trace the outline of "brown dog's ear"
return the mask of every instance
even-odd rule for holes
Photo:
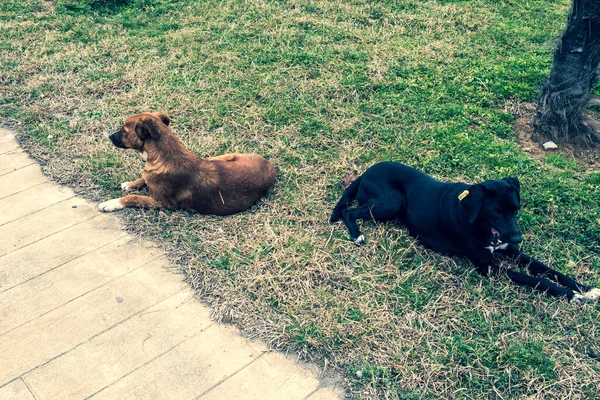
[[[149,138],[157,140],[164,132],[168,130],[166,126],[159,118],[152,115],[144,115],[136,122],[135,130],[137,134],[141,139],[145,139]]]
[[[165,114],[161,112],[155,112],[152,114],[159,118],[164,125],[169,126],[170,122],[171,122],[170,117],[169,117]]]
[[[483,200],[484,195],[486,190],[484,186],[480,184],[469,186],[468,190],[464,191],[459,195],[459,199],[461,206],[465,213],[468,219],[468,223],[474,223],[478,216]]]

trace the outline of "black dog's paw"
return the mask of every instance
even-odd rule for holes
[[[572,298],[570,300],[571,303],[579,304],[580,305],[585,303],[588,299],[587,297],[578,293],[574,293]]]
[[[360,246],[364,244],[365,243],[365,239],[364,235],[360,234],[357,238],[352,239],[351,237],[352,242],[357,246]]]
[[[599,300],[600,298],[600,289],[596,288],[594,288],[583,294],[588,300]]]

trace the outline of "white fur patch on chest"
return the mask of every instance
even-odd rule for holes
[[[140,151],[140,155],[143,160],[143,161],[147,161],[148,155],[149,154],[145,151]]]
[[[492,253],[497,250],[503,250],[507,248],[508,247],[508,243],[504,243],[497,246],[489,246],[483,247]]]

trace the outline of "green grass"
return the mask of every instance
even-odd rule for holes
[[[392,159],[406,163],[444,180],[476,181],[515,175],[521,179],[523,207],[520,217],[526,251],[591,285],[600,285],[600,173],[558,153],[534,160],[518,146],[514,124],[519,104],[533,102],[549,70],[553,49],[568,14],[568,0],[377,1],[145,0],[11,0],[0,3],[0,117],[5,125],[18,128],[29,150],[41,160],[47,173],[97,202],[119,194],[119,183],[136,177],[143,165],[137,156],[114,148],[105,137],[130,115],[146,110],[164,111],[172,117],[172,129],[191,150],[206,156],[231,151],[262,153],[277,165],[278,181],[265,200],[248,212],[224,218],[167,211],[130,210],[120,213],[130,228],[159,241],[188,274],[189,281],[222,319],[235,322],[253,335],[344,372],[348,389],[355,398],[594,398],[600,389],[600,310],[597,303],[579,307],[497,280],[480,278],[462,258],[448,258],[422,249],[396,224],[363,223],[368,245],[355,249],[342,225],[328,225],[329,212],[343,191],[341,180],[346,173],[361,173],[375,162]]]

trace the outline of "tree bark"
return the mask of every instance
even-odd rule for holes
[[[600,143],[600,123],[586,113],[587,107],[599,101],[592,95],[591,90],[597,79],[598,67],[600,60],[600,0],[573,0],[566,29],[563,34],[559,45],[554,54],[552,69],[548,80],[542,89],[534,121],[535,135],[542,139],[549,139],[559,143],[580,147],[597,147]]]

